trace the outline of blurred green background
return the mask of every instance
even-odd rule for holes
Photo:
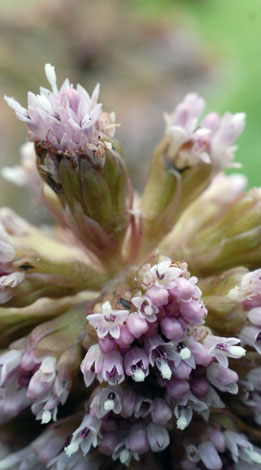
[[[247,112],[247,126],[239,141],[240,146],[236,159],[243,164],[243,170],[248,176],[250,186],[260,185],[261,153],[260,131],[261,115],[261,65],[260,56],[261,32],[261,0],[51,0],[0,0],[0,85],[2,95],[14,96],[25,106],[27,89],[36,92],[40,85],[47,86],[43,71],[44,63],[49,62],[56,65],[59,84],[68,76],[73,83],[81,82],[90,92],[97,81],[101,81],[101,97],[106,111],[115,110],[120,127],[117,134],[123,143],[127,162],[136,188],[141,188],[145,179],[150,155],[164,129],[163,110],[171,111],[187,92],[194,91],[203,95],[207,102],[207,110],[241,112]],[[0,144],[1,166],[17,163],[19,158],[18,149],[26,137],[25,129],[1,99],[0,104]],[[8,205],[31,217],[35,218],[34,207],[28,206],[27,197],[21,189],[13,188],[1,179],[0,192],[2,205]]]

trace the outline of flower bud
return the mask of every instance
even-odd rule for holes
[[[106,149],[104,154],[105,162],[102,168],[98,168],[85,156],[74,156],[74,160],[69,156],[64,155],[57,160],[59,188],[56,192],[67,213],[67,219],[70,226],[83,243],[104,262],[111,253],[120,248],[128,225],[127,202],[127,171],[120,155],[114,150]],[[42,169],[43,158],[43,151],[37,146],[37,152],[40,157],[40,172],[48,184],[48,177]],[[49,158],[57,158],[48,153]]]
[[[120,439],[116,432],[111,432],[104,434],[103,435],[100,445],[99,443],[99,451],[105,455],[111,456],[115,448],[118,444]]]
[[[148,179],[141,202],[144,218],[144,238],[143,251],[147,252],[162,238],[169,232],[182,213],[208,185],[213,175],[230,165],[234,155],[235,146],[231,146],[243,130],[245,117],[242,112],[233,116],[227,112],[222,119],[215,115],[214,123],[211,115],[207,115],[203,121],[199,123],[199,118],[204,108],[204,100],[195,94],[188,94],[176,108],[173,114],[166,117],[167,126],[166,135],[156,150],[152,162]]]
[[[191,386],[191,391],[198,397],[203,396],[201,395],[206,395],[210,388],[209,382],[203,377],[199,378],[192,381]]]
[[[243,280],[248,274],[248,270],[242,267],[238,267],[224,272],[215,276],[211,276],[200,280],[199,285],[202,291],[204,301],[206,305],[208,312],[206,319],[207,325],[215,329],[218,333],[223,335],[227,334],[231,334],[231,331],[239,332],[241,328],[245,323],[247,318],[244,306],[243,304],[245,295],[243,299],[241,292],[241,284]]]
[[[238,374],[231,369],[225,368],[216,363],[212,363],[207,369],[207,377],[210,383],[220,390],[234,394],[237,394],[238,388],[237,384],[238,378]]]
[[[18,335],[25,334],[33,327],[45,321],[58,317],[73,306],[86,302],[92,298],[93,298],[94,293],[84,292],[74,296],[67,296],[60,299],[52,299],[44,297],[38,299],[31,304],[24,307],[0,307],[0,321],[1,343],[2,347],[8,346],[13,341],[17,338]]]
[[[209,427],[208,430],[208,436],[210,440],[218,451],[222,453],[225,449],[225,441],[223,433],[219,430],[213,427]]]
[[[186,380],[181,379],[171,378],[167,385],[168,394],[172,397],[180,397],[185,394],[190,390],[190,385],[188,381]]]
[[[31,138],[34,142],[37,156],[37,164],[40,175],[58,196],[64,208],[66,215],[65,219],[70,227],[84,244],[95,253],[106,266],[112,268],[114,257],[121,259],[121,247],[129,223],[128,180],[128,172],[120,154],[120,146],[114,139],[115,126],[114,115],[102,112],[102,105],[97,103],[99,92],[99,84],[95,88],[91,97],[79,84],[75,90],[67,79],[58,91],[55,70],[50,64],[46,64],[45,71],[52,90],[47,92],[41,87],[39,95],[28,93],[28,109],[24,108],[12,98],[4,97],[16,113],[18,118],[27,124]]]
[[[184,210],[208,185],[211,175],[211,167],[208,163],[200,162],[193,166],[180,169],[175,167],[175,163],[168,140],[166,136],[157,148],[153,157],[149,175],[142,198],[141,203],[142,212],[144,217],[143,240],[142,250],[144,255],[150,252],[164,236],[168,234],[179,217]]]
[[[141,318],[137,312],[133,312],[135,313],[131,313],[127,319],[127,325],[130,332],[134,337],[138,338],[145,333],[148,329],[148,325],[145,319]]]
[[[33,352],[34,357],[53,356],[59,357],[71,347],[71,346],[80,341],[80,335],[84,329],[85,323],[84,307],[79,307],[77,308],[73,308],[56,319],[43,323],[32,330],[32,331],[28,338],[28,349]],[[70,360],[69,356],[67,360]]]
[[[198,452],[202,461],[206,466],[209,470],[221,470],[223,465],[220,457],[216,449],[212,443],[210,442],[202,442],[198,447]]]
[[[99,345],[100,349],[104,354],[109,353],[115,350],[116,346],[115,342],[112,337],[107,336],[104,338],[99,338]]]
[[[172,417],[172,410],[164,400],[160,398],[156,398],[153,402],[153,407],[151,412],[151,416],[154,423],[157,424],[161,425],[165,425],[169,422]]]
[[[179,257],[179,251],[185,246],[190,246],[197,234],[213,223],[213,220],[219,219],[243,193],[246,187],[247,181],[245,177],[240,174],[236,174],[228,176],[222,173],[214,177],[209,186],[198,198],[195,199],[183,213],[171,232],[163,241],[160,245],[161,249],[169,253],[175,258]]]
[[[134,413],[134,412],[136,405],[137,400],[137,396],[135,392],[128,388],[127,388],[124,392],[122,396],[122,405],[121,416],[125,418],[130,418]]]
[[[251,269],[254,269],[260,266],[261,258],[261,189],[255,188],[245,193],[223,214],[204,227],[187,243],[179,247],[179,257],[185,258],[193,272],[206,276],[236,266],[245,266]]]
[[[135,452],[142,453],[148,452],[149,448],[149,447],[145,424],[141,423],[137,423],[131,427],[129,434],[127,438],[127,447],[131,450]]]
[[[73,294],[81,290],[100,288],[106,277],[101,270],[97,271],[90,266],[90,260],[82,250],[58,239],[52,238],[19,217],[11,209],[3,208],[0,211],[0,256],[1,270],[6,274],[0,276],[0,303],[17,306],[23,306],[31,303],[41,296],[58,297],[68,294]]]
[[[180,340],[183,336],[184,335],[184,331],[179,321],[174,318],[168,317],[164,317],[161,321],[160,323],[161,329],[166,338],[171,339],[176,341]]]
[[[166,428],[157,424],[151,423],[147,426],[147,431],[148,439],[150,447],[153,452],[158,452],[162,451],[169,445],[170,439],[169,434]]]

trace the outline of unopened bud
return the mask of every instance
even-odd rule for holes
[[[179,247],[179,258],[185,258],[193,273],[197,273],[205,276],[217,272],[236,266],[245,266],[251,269],[259,268],[261,260],[261,189],[255,188],[243,194],[231,207],[228,207],[225,213],[218,216],[196,233],[194,237]],[[202,211],[204,211],[204,207],[202,204]],[[183,230],[186,231],[186,225]]]
[[[142,199],[142,208],[144,216],[144,231],[143,252],[147,253],[169,232],[182,213],[209,184],[213,176],[222,170],[231,165],[236,147],[232,145],[244,128],[245,115],[241,113],[233,115],[226,113],[222,119],[216,114],[208,114],[200,123],[199,119],[205,105],[204,100],[196,94],[191,93],[185,96],[184,100],[179,104],[171,115],[166,115],[166,135],[156,150],[152,162],[148,179]]]

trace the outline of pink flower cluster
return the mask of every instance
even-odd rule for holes
[[[58,408],[58,404],[64,404],[67,399],[70,389],[70,383],[61,381],[58,374],[59,364],[54,356],[46,356],[41,360],[36,361],[33,357],[31,353],[23,349],[11,349],[0,356],[0,422],[3,423],[15,416],[30,405],[33,413],[42,423],[47,423],[52,420],[56,420]]]
[[[183,430],[188,426],[195,412],[207,419],[210,407],[222,408],[224,406],[217,392],[237,393],[238,374],[228,367],[228,357],[241,358],[246,351],[238,345],[240,339],[212,336],[204,325],[207,311],[201,299],[201,290],[196,286],[197,279],[189,275],[185,264],[175,265],[167,258],[154,265],[145,264],[137,275],[141,281],[133,297],[131,293],[128,299],[119,299],[120,303],[125,305],[125,309],[114,310],[108,300],[102,304],[102,312],[88,315],[87,320],[97,331],[98,343],[90,347],[82,363],[81,368],[87,388],[96,379],[102,385],[95,389],[89,405],[89,413],[84,416],[84,423],[89,422],[86,433],[82,432],[83,423],[74,433],[72,440],[65,450],[69,456],[82,448],[85,455],[89,450],[91,445],[98,446],[101,452],[126,464],[133,458],[138,459],[140,455],[150,450],[157,452],[164,450],[169,444],[169,431],[174,417],[177,428]]]
[[[261,356],[261,268],[248,273],[241,279],[241,284],[230,291],[229,296],[231,300],[241,303],[243,308],[247,312],[248,324],[243,327],[240,333],[240,338],[243,344],[247,345],[254,348]]]
[[[50,64],[46,64],[45,69],[46,76],[51,86],[52,91],[42,87],[40,89],[40,94],[36,95],[32,92],[28,92],[28,107],[27,109],[22,106],[12,97],[5,97],[8,104],[13,109],[20,120],[26,123],[31,134],[33,141],[40,142],[45,142],[45,146],[49,145],[58,152],[65,152],[69,154],[77,153],[82,154],[87,154],[92,161],[99,166],[103,164],[103,151],[106,146],[110,146],[109,142],[106,143],[102,142],[104,136],[112,137],[115,131],[114,114],[103,113],[101,104],[97,103],[99,92],[99,84],[97,84],[91,97],[88,93],[79,83],[75,89],[67,78],[60,88],[57,87],[55,69]]]
[[[171,141],[171,150],[175,157],[174,164],[179,169],[183,169],[187,166],[195,165],[200,161],[207,163],[211,163],[217,168],[221,170],[230,165],[233,160],[234,154],[237,147],[233,145],[243,130],[245,122],[245,113],[238,113],[234,115],[227,113],[221,118],[218,114],[213,112],[206,115],[200,123],[199,118],[203,111],[205,106],[204,100],[196,94],[190,92],[176,108],[173,114],[165,116],[167,127],[166,131]]]
[[[240,332],[239,336],[243,345],[253,349],[261,356],[261,268],[244,275],[239,285],[232,289],[229,293],[230,299],[240,304],[241,309],[243,309],[247,316],[247,320]],[[261,424],[261,368],[258,361],[252,361],[252,366],[244,379],[240,381],[243,389],[242,401],[249,409],[253,415],[256,423],[259,425]]]
[[[208,425],[200,436],[200,440],[197,435],[192,436],[190,443],[185,445],[185,456],[181,462],[181,470],[199,470],[198,464],[203,464],[206,470],[217,470],[233,468],[240,470],[248,469],[250,464],[254,462],[256,470],[260,468],[261,460],[261,451],[253,446],[245,435],[231,430],[222,431],[219,426],[214,426]],[[226,462],[226,467],[223,467],[224,461]]]
[[[0,209],[0,304],[8,302],[13,296],[13,290],[23,281],[25,276],[23,272],[16,270],[12,264],[12,262],[15,258],[16,253],[14,248],[12,242],[11,238],[6,229],[8,226],[9,210],[4,208]],[[26,231],[26,224],[22,224],[19,231]],[[7,222],[5,227],[3,220]],[[17,217],[18,221],[21,218]]]

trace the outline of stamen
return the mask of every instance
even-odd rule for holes
[[[137,382],[143,382],[145,379],[145,374],[143,370],[141,369],[137,369],[133,374],[133,379]]]
[[[186,347],[184,348],[180,351],[180,355],[183,360],[189,359],[191,357],[191,353],[189,349],[189,348]]]
[[[166,361],[159,361],[161,362],[157,364],[163,379],[170,380],[171,376],[172,376],[172,372],[169,366]]]
[[[106,400],[104,404],[104,410],[109,411],[113,410],[114,408],[114,401],[110,399],[111,400]]]
[[[50,422],[51,420],[51,412],[47,410],[45,410],[44,412],[43,410],[41,422],[42,424],[46,424]]]
[[[129,450],[125,448],[125,449],[121,451],[120,456],[120,462],[123,464],[127,462],[129,460],[130,454]]]

